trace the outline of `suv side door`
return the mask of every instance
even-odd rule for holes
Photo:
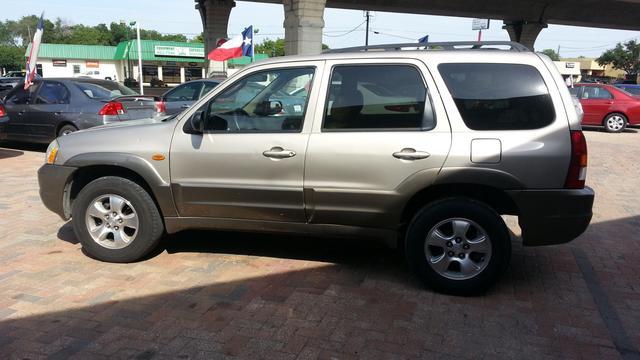
[[[410,59],[362,59],[339,61],[328,61],[320,101],[308,147],[304,181],[306,210],[310,223],[393,229],[397,228],[401,212],[409,196],[432,183],[449,153],[451,138],[450,126],[436,87],[425,65],[421,61]]]
[[[303,197],[303,179],[306,149],[315,110],[324,61],[307,61],[290,64],[279,64],[258,66],[237,75],[236,80],[224,87],[215,89],[185,113],[176,129],[172,143],[170,157],[171,185],[178,213],[182,217],[259,220],[264,221],[306,222]],[[285,112],[282,101],[277,94],[294,90],[307,84],[313,88],[310,94],[299,98],[299,102],[292,106],[298,111]],[[204,120],[204,134],[187,134],[184,130],[192,116],[201,116]]]

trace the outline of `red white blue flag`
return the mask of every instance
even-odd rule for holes
[[[253,38],[253,30],[252,26],[248,26],[240,35],[228,40],[212,51],[208,55],[208,59],[216,61],[223,61],[234,58],[245,56],[253,57],[254,53]]]
[[[36,73],[37,61],[37,57],[44,29],[44,12],[43,12],[38,22],[36,31],[33,38],[28,58],[26,64],[26,72],[24,84],[24,90],[28,89],[33,83]]]

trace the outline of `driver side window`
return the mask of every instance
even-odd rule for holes
[[[235,133],[260,132],[301,132],[308,99],[308,93],[311,88],[314,72],[314,68],[286,68],[259,72],[248,75],[230,86],[206,104],[203,108],[204,125],[206,131]]]

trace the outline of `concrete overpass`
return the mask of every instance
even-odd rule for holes
[[[253,0],[257,2],[282,4],[285,16],[284,27],[287,54],[313,54],[321,52],[322,33],[324,25],[323,15],[325,7],[345,9],[367,10],[391,12],[499,19],[505,22],[504,28],[512,39],[532,49],[539,32],[550,24],[556,24],[633,30],[640,30],[640,0],[454,0],[270,0]],[[202,17],[207,51],[214,47],[217,38],[227,38],[227,27],[230,11],[235,5],[234,0],[195,0],[196,6]]]

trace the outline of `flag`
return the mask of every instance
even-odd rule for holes
[[[228,40],[208,54],[208,59],[216,61],[222,61],[234,58],[245,56],[253,57],[253,30],[252,26],[248,26],[240,35]]]
[[[27,59],[26,66],[26,71],[24,83],[24,90],[28,89],[32,84],[36,74],[37,62],[37,58],[40,44],[44,29],[44,12],[42,12],[41,16],[38,22],[36,31],[34,37],[32,41],[29,55]]]
[[[429,35],[427,35],[419,39],[418,40],[419,43],[428,43],[429,41]]]

